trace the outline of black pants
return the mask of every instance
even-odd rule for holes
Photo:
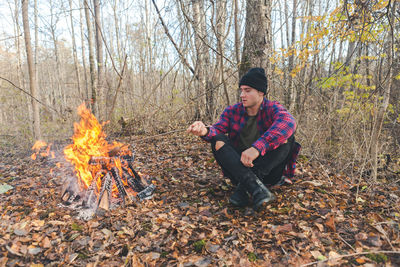
[[[233,146],[229,139],[226,135],[221,134],[216,136],[215,136],[211,142],[212,150],[215,158],[222,170],[224,175],[230,179],[234,185],[238,184],[243,176],[249,171],[252,171],[264,184],[273,185],[279,182],[293,148],[295,140],[293,135],[289,138],[287,143],[283,144],[274,150],[268,152],[263,156],[257,157],[253,162],[254,167],[250,168],[243,165],[240,160],[242,151]],[[223,141],[225,144],[217,151],[215,147],[217,141]]]

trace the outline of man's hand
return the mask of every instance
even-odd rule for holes
[[[256,149],[253,147],[251,147],[246,150],[242,152],[241,157],[241,161],[244,166],[249,167],[253,167],[253,161],[259,156],[260,152]]]
[[[204,123],[200,121],[195,121],[194,123],[187,128],[187,132],[190,133],[191,133],[197,136],[205,136],[208,132],[208,131]]]

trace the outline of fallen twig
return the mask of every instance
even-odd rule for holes
[[[328,261],[331,261],[348,257],[359,256],[359,255],[378,254],[400,254],[400,251],[372,251],[368,252],[362,252],[350,254],[342,255],[335,257],[330,258],[323,260],[316,261],[301,265],[300,265],[301,267],[305,266],[309,266],[320,263]]]
[[[158,137],[163,136],[174,133],[183,132],[187,130],[188,129],[177,129],[179,130],[175,130],[166,132],[163,133],[150,136],[139,139],[133,140],[133,141],[137,142],[146,140]],[[212,126],[206,126],[206,128],[210,128]],[[129,141],[131,141],[131,138],[129,138]]]

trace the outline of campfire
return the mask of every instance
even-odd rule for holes
[[[146,178],[134,169],[133,164],[135,156],[133,151],[129,148],[129,144],[125,144],[114,141],[110,144],[106,139],[106,135],[102,129],[104,125],[99,123],[94,115],[83,104],[77,108],[81,118],[80,122],[74,124],[74,134],[72,138],[73,143],[65,147],[64,152],[65,159],[71,163],[74,167],[74,179],[65,182],[61,192],[61,197],[63,204],[69,206],[71,205],[79,207],[84,210],[89,210],[94,214],[99,207],[108,210],[111,205],[121,204],[122,206],[126,206],[126,201],[138,201],[151,198],[155,189],[149,178]],[[32,148],[36,151],[32,156],[33,160],[38,156],[45,156],[49,155],[50,145],[45,149],[45,153],[40,151],[48,144],[38,140]]]

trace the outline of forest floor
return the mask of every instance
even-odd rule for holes
[[[209,266],[303,266],[311,265],[372,266],[377,265],[400,266],[400,184],[398,176],[373,185],[357,179],[337,174],[324,165],[315,166],[300,159],[295,184],[270,188],[278,199],[257,213],[250,208],[234,208],[228,201],[233,189],[224,179],[206,143],[197,138],[180,133],[136,142],[141,137],[122,138],[118,141],[135,144],[136,158],[134,164],[136,169],[154,178],[156,189],[153,199],[107,211],[101,210],[92,220],[84,221],[77,219],[76,211],[59,206],[63,174],[53,170],[55,165],[45,159],[34,161],[30,159],[31,151],[3,147],[0,151],[0,188],[13,187],[6,192],[0,192],[0,266],[44,266],[61,265],[84,266]]]

